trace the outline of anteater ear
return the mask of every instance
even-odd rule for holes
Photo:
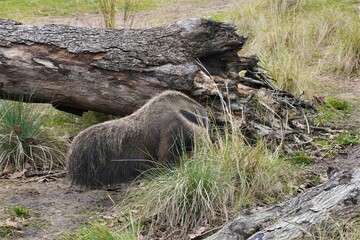
[[[195,114],[186,110],[181,109],[180,112],[187,120],[197,125],[203,125],[201,126],[205,127],[207,126],[207,122],[206,117],[199,114]]]

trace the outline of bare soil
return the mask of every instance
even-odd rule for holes
[[[315,160],[315,164],[312,167],[314,172],[325,172],[329,167],[338,169],[339,170],[351,170],[355,168],[359,168],[360,166],[360,144],[357,145],[352,147],[341,153],[335,157],[330,158],[318,159]]]
[[[9,227],[9,221],[16,224],[16,227],[11,227],[11,231],[8,235],[9,239],[61,239],[66,237],[81,226],[88,224],[94,219],[107,221],[116,215],[114,208],[121,200],[125,193],[129,187],[128,183],[121,185],[116,191],[98,190],[83,190],[70,186],[66,177],[32,177],[34,178],[16,179],[0,179],[0,226],[4,225]],[[313,172],[324,176],[329,166],[340,170],[351,169],[360,167],[360,144],[350,148],[342,154],[333,158],[319,159],[312,166]],[[14,206],[22,206],[31,210],[30,217],[27,219],[16,218],[12,212]],[[6,233],[0,231],[0,238],[7,237]]]
[[[97,190],[83,191],[70,186],[66,177],[49,177],[43,178],[35,177],[23,179],[0,179],[0,234],[0,238],[17,239],[59,239],[67,236],[82,224],[86,224],[94,218],[102,218],[107,219],[114,213],[113,209],[116,203],[120,201],[128,187],[125,183],[116,191]],[[209,12],[219,12],[231,9],[245,1],[236,1],[214,0],[207,4],[182,3],[182,1],[178,1],[172,5],[137,15],[133,26],[137,28],[147,27],[170,22],[191,17],[206,17]],[[358,129],[360,122],[360,110],[359,105],[360,99],[360,78],[348,78],[346,79],[323,79],[330,88],[324,91],[333,96],[349,99],[355,107],[353,114],[349,116],[349,124]],[[345,150],[342,155],[331,158],[319,158],[312,167],[314,172],[325,173],[329,165],[341,169],[352,169],[360,166],[360,144]],[[102,27],[101,16],[86,15],[69,18],[38,18],[29,23],[43,24],[56,23],[78,26]],[[26,219],[15,218],[11,210],[15,206],[21,205],[31,210],[30,217]],[[7,226],[13,230],[8,236],[1,226]],[[319,91],[319,96],[323,93]]]
[[[66,177],[57,178],[48,177],[44,178],[34,177],[35,178],[18,179],[14,180],[4,179],[0,179],[0,225],[9,226],[9,221],[16,224],[9,235],[9,239],[55,239],[58,237],[65,237],[82,224],[89,223],[94,217],[99,218],[113,215],[114,202],[118,202],[122,195],[121,188],[116,192],[110,192],[103,190],[97,190],[85,191],[70,187]],[[30,217],[27,219],[16,218],[12,210],[16,206],[22,206],[31,210]],[[7,236],[0,231],[0,239]]]

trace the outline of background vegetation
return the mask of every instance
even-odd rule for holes
[[[46,16],[51,17],[74,17],[82,13],[91,14],[99,14],[103,6],[110,5],[115,5],[114,13],[118,14],[125,10],[130,11],[135,8],[135,12],[146,11],[162,6],[165,2],[162,0],[89,0],[60,0],[62,1],[54,0],[5,0],[0,2],[0,16],[3,18],[10,18],[14,20],[25,21],[38,17],[42,17]]]
[[[299,94],[305,93],[310,96],[315,93],[312,89],[319,79],[349,76],[360,76],[360,32],[359,8],[355,1],[349,0],[340,1],[336,0],[266,0],[264,1],[254,1],[230,12],[214,14],[214,18],[235,23],[242,34],[249,36],[249,40],[244,51],[249,54],[259,53],[264,66],[277,81],[277,85],[283,88]]]

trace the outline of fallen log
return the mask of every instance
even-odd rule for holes
[[[243,212],[237,218],[230,222],[215,234],[207,238],[209,240],[238,240],[247,239],[251,240],[270,239],[282,240],[299,239],[303,239],[311,236],[314,232],[322,226],[330,226],[334,225],[334,219],[357,219],[360,213],[360,170],[356,169],[352,171],[343,171],[334,173],[330,179],[324,183],[307,190],[296,197],[284,203],[270,208]]]
[[[0,23],[0,98],[19,100],[19,96],[28,98],[33,102],[50,103],[58,109],[78,114],[90,110],[120,116],[125,116],[135,111],[154,95],[168,89],[182,91],[213,110],[217,122],[229,122],[229,112],[234,115],[241,129],[249,136],[256,138],[260,135],[272,135],[277,139],[283,139],[291,134],[291,141],[300,141],[310,128],[306,125],[293,123],[289,116],[296,115],[304,119],[304,110],[312,108],[310,104],[273,85],[271,79],[258,65],[258,58],[254,56],[242,57],[237,55],[245,43],[246,38],[236,33],[237,28],[233,25],[206,19],[191,19],[149,29],[125,30],[91,29],[57,25],[33,26],[2,19]]]
[[[50,102],[60,108],[73,109],[74,112],[91,110],[123,116],[133,112],[153,95],[167,89],[175,89],[192,94],[196,93],[196,81],[202,82],[207,80],[198,63],[199,61],[213,74],[225,73],[231,57],[235,56],[245,42],[245,38],[237,35],[233,26],[218,22],[198,19],[179,22],[171,25],[142,30],[113,30],[80,28],[58,25],[35,26],[23,25],[12,21],[4,20],[0,21],[0,80],[1,94],[6,97],[17,95],[30,95],[33,102]],[[227,54],[230,59],[222,60]]]

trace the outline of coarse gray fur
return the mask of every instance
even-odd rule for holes
[[[92,126],[79,133],[72,142],[69,152],[69,162],[68,166],[69,176],[72,184],[88,187],[93,187],[106,186],[130,180],[136,177],[143,171],[159,164],[163,165],[176,163],[185,145],[187,151],[193,148],[194,138],[208,138],[207,123],[207,115],[203,106],[187,96],[179,92],[173,91],[166,91],[151,99],[151,100],[131,115],[120,119],[109,121]]]

